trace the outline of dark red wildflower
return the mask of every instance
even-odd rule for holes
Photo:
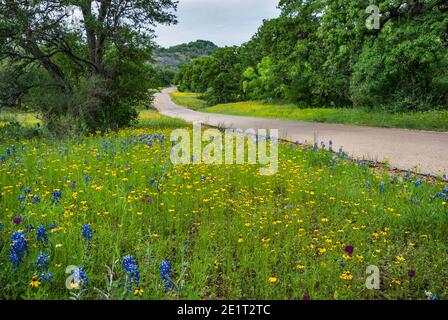
[[[408,273],[409,278],[412,278],[416,276],[416,271],[414,270],[409,270]]]
[[[21,220],[22,220],[21,217],[17,216],[13,218],[13,223],[17,225],[20,224]]]
[[[306,301],[310,301],[311,299],[311,297],[310,296],[305,294],[303,297],[303,300]]]
[[[352,255],[354,251],[354,250],[353,246],[347,246],[346,245],[345,250],[349,255]]]

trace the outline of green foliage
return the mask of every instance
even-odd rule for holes
[[[178,84],[181,91],[192,91],[202,93],[209,104],[237,101],[243,97],[242,86],[242,76],[243,69],[238,52],[238,48],[234,47],[219,48],[211,57],[203,57],[192,61],[192,63],[182,66],[174,81]]]
[[[46,1],[40,0],[23,2],[9,1],[0,1],[0,106],[5,106],[30,109],[42,115],[45,122],[51,130],[60,133],[71,131],[80,132],[105,131],[126,126],[132,123],[137,117],[135,109],[147,96],[148,89],[155,88],[170,82],[172,72],[154,67],[150,63],[154,46],[152,27],[156,24],[168,24],[176,22],[173,12],[177,5],[175,1],[165,0],[121,1],[116,0],[108,1]],[[68,6],[75,8],[75,12],[69,15],[67,11]],[[71,19],[77,16],[81,18],[78,23],[73,23]]]
[[[381,11],[381,30],[370,30],[365,26],[370,14],[365,10],[372,2],[368,0],[281,0],[279,6],[282,11],[280,18],[265,21],[251,40],[236,50],[237,56],[232,58],[236,68],[222,67],[223,73],[211,70],[220,64],[226,66],[227,62],[218,51],[206,60],[198,60],[182,68],[175,80],[180,89],[207,93],[208,101],[221,102],[232,101],[236,98],[287,100],[305,107],[342,107],[375,108],[393,112],[406,111],[421,111],[448,107],[448,62],[448,2],[439,0],[417,1],[399,1],[383,0],[378,3]]]
[[[372,45],[366,45],[354,70],[352,81],[352,97],[355,104],[371,107],[383,106],[389,110],[398,111],[425,110],[439,106],[448,105],[448,63],[447,44],[442,41],[447,34],[448,16],[437,12],[432,12],[420,17],[418,22],[414,20],[395,26],[389,24]]]
[[[37,137],[41,137],[46,134],[46,130],[39,125],[35,126],[22,126],[18,121],[14,121],[6,124],[7,125],[0,126],[0,143],[5,143],[8,141],[16,141],[24,139],[29,140]]]

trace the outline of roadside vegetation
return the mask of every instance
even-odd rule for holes
[[[313,122],[343,124],[365,126],[436,131],[448,131],[448,111],[444,110],[433,111],[392,113],[378,110],[376,111],[360,108],[303,108],[291,103],[277,103],[258,101],[251,101],[220,104],[213,106],[208,106],[207,102],[203,98],[203,94],[187,92],[175,92],[170,94],[174,103],[196,111],[221,114],[267,118],[286,120],[293,120]]]
[[[190,127],[186,123],[164,117],[152,111],[142,111],[138,126],[102,134],[98,132],[77,139],[37,137],[23,139],[17,136],[0,143],[0,299],[328,299],[447,299],[447,248],[448,186],[442,181],[429,180],[403,173],[392,176],[378,169],[374,171],[363,161],[353,162],[343,153],[282,142],[279,147],[279,173],[273,176],[259,176],[259,165],[199,165],[175,166],[170,162],[171,128]],[[380,290],[366,290],[366,270],[371,264],[379,267],[381,274]],[[70,273],[66,273],[67,266],[76,266]]]
[[[190,109],[194,110],[203,111],[201,110],[207,107],[207,103],[206,101],[202,99],[202,95],[200,94],[188,92],[175,92],[170,94],[171,98],[172,98],[173,102],[179,105],[184,106]]]
[[[360,116],[359,123],[371,123],[366,110],[373,113],[372,118],[376,119],[379,112],[396,113],[448,110],[448,52],[447,48],[448,2],[436,0],[420,1],[376,1],[381,13],[379,29],[367,29],[366,22],[372,14],[365,10],[372,2],[368,0],[313,0],[309,1],[283,0],[278,4],[282,14],[278,18],[265,21],[251,40],[239,47],[229,47],[218,49],[210,56],[197,59],[181,68],[175,79],[180,91],[202,93],[209,105],[243,101],[285,101],[304,108],[337,108],[360,109],[360,112],[341,111],[341,114]],[[419,113],[405,118],[410,127],[427,127],[418,125],[415,119]],[[425,114],[430,122],[444,113],[435,113],[435,117]],[[282,114],[285,109],[280,107],[277,113]]]
[[[356,108],[351,109],[343,108],[299,108],[295,105],[291,104],[275,104],[259,102],[242,102],[218,105],[200,110],[204,112],[235,115],[290,120],[355,125],[379,127],[392,128],[399,128],[436,131],[448,131],[448,110],[442,111],[409,112],[407,113],[392,113]]]

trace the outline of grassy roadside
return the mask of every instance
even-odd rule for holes
[[[175,92],[170,94],[172,99],[176,104],[184,106],[190,109],[195,110],[203,109],[207,107],[207,103],[204,100],[200,99],[201,94],[196,93],[184,92]]]
[[[321,108],[299,109],[295,106],[291,104],[281,105],[271,104],[267,104],[260,102],[240,102],[237,103],[217,105],[203,110],[205,112],[246,116],[304,121],[317,122],[380,127],[393,128],[399,128],[440,131],[448,131],[448,111],[436,111],[393,114],[375,111],[370,111],[363,109],[341,109],[331,108],[327,109]]]
[[[439,131],[448,131],[448,110],[444,111],[436,111],[392,114],[379,111],[371,111],[364,109],[320,108],[299,109],[295,104],[281,104],[265,103],[257,101],[241,102],[226,104],[222,104],[210,107],[206,107],[206,102],[200,99],[200,95],[193,93],[176,93],[171,95],[175,103],[182,105],[195,110],[201,109],[202,112],[266,118],[326,123],[331,123],[379,127]]]

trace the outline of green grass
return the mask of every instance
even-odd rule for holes
[[[176,104],[181,105],[193,110],[199,110],[204,108],[208,105],[207,104],[204,100],[201,99],[201,94],[185,92],[175,92],[170,94],[170,95],[172,99]]]
[[[0,114],[0,126],[4,125],[11,122],[18,122],[22,124],[23,125],[31,125],[29,126],[35,125],[42,122],[35,115],[31,113],[19,112],[19,113],[11,111],[1,111]]]
[[[402,176],[393,179],[386,173],[374,172],[366,165],[353,163],[322,150],[316,152],[308,147],[285,143],[279,146],[279,172],[272,176],[260,176],[256,165],[204,165],[175,166],[170,162],[171,128],[189,127],[184,123],[145,111],[139,127],[105,135],[93,135],[75,140],[33,139],[0,143],[0,156],[5,155],[0,167],[0,299],[68,299],[72,296],[82,299],[300,299],[307,294],[313,299],[426,299],[425,289],[443,299],[448,299],[446,283],[448,272],[447,243],[448,205],[437,195],[446,185],[441,182],[416,184],[417,178]],[[14,268],[9,260],[11,236],[18,229],[26,235],[29,249],[18,268]],[[126,255],[135,255],[141,278],[138,286],[145,291],[141,297],[134,296],[135,283],[129,283],[121,262]],[[90,280],[84,290],[69,290],[65,287],[67,266],[81,266]],[[53,274],[52,284],[41,282],[37,289],[30,286],[33,276],[41,273],[34,263],[41,252],[49,254],[48,272]],[[366,290],[366,267],[377,265],[381,271],[381,290]],[[171,262],[173,289],[165,292],[159,269],[163,260]],[[37,241],[37,226],[58,226],[47,232],[48,243]],[[82,235],[82,227],[89,223],[93,233],[91,244]],[[58,202],[52,194],[56,189],[62,193]],[[408,270],[416,270],[416,276],[409,279]],[[353,246],[352,255],[346,253],[345,246]],[[22,218],[18,226],[13,223],[14,216]],[[38,195],[40,202],[32,201]]]
[[[444,131],[448,131],[448,111],[436,111],[392,114],[383,112],[360,109],[313,108],[307,109],[300,109],[296,106],[291,104],[271,104],[253,101],[251,102],[242,102],[227,104],[222,104],[200,110],[204,112],[244,116],[291,120],[297,120],[313,122],[331,123],[391,128],[402,128],[423,130]]]

